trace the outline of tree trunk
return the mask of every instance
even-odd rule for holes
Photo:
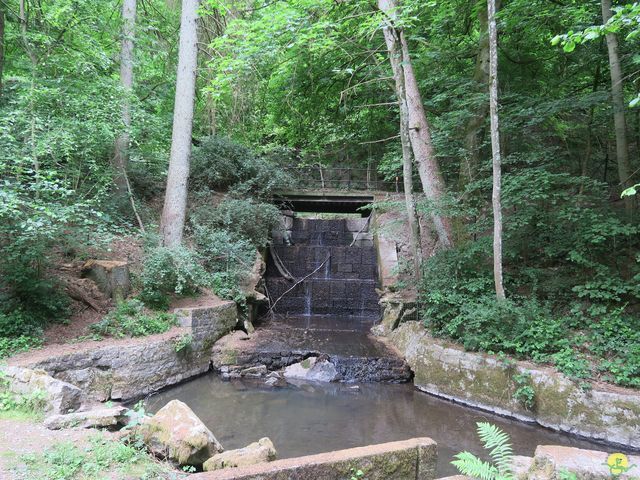
[[[3,89],[3,73],[4,69],[5,49],[4,44],[5,46],[5,16],[4,11],[0,6],[0,96],[2,95]]]
[[[496,0],[488,0],[489,37],[490,49],[490,106],[491,128],[491,138],[493,162],[493,182],[492,201],[494,221],[494,229],[493,248],[494,280],[497,299],[503,301],[506,297],[503,282],[502,255],[502,223],[501,200],[501,161],[498,105],[498,54],[497,47],[498,37],[496,19]]]
[[[186,214],[187,193],[191,150],[191,140],[194,108],[195,86],[197,62],[197,12],[200,0],[183,0],[182,5],[176,88],[171,151],[164,205],[160,229],[162,237],[162,241],[165,246],[181,245]]]
[[[459,187],[461,191],[474,179],[480,160],[479,156],[480,140],[480,133],[489,110],[487,102],[484,101],[479,104],[466,125],[464,133],[465,156],[462,160],[460,167],[459,180]],[[482,88],[483,93],[487,91],[489,87],[489,39],[487,10],[485,7],[484,0],[480,0],[478,7],[479,35],[478,50],[473,77],[474,83]],[[498,4],[495,8],[499,8]]]
[[[402,63],[404,74],[409,126],[409,135],[413,152],[425,195],[433,203],[435,208],[441,206],[445,191],[444,184],[431,139],[430,127],[425,112],[415,75],[412,66],[406,39],[402,31],[399,35],[402,49]],[[449,219],[434,211],[432,217],[439,240],[444,248],[449,248],[453,246],[452,230]]]
[[[131,125],[131,98],[133,86],[134,70],[134,48],[136,13],[136,0],[123,0],[122,11],[122,37],[120,71],[120,80],[124,96],[122,104],[122,121],[124,130],[117,138],[115,144],[113,163],[115,174],[114,182],[119,196],[127,195],[127,179],[128,153],[130,141],[129,133]]]
[[[606,37],[610,69],[612,96],[616,141],[616,151],[618,167],[618,176],[623,189],[630,188],[633,184],[631,180],[631,171],[629,159],[625,114],[625,106],[623,87],[623,79],[618,50],[618,44],[616,35],[610,32]],[[601,0],[603,22],[605,25],[612,16],[611,7],[611,0]],[[630,196],[624,198],[625,209],[628,214],[632,213],[634,206],[634,198]]]
[[[440,205],[444,195],[444,184],[431,140],[430,129],[413,69],[406,39],[402,31],[393,25],[393,21],[397,14],[398,7],[397,0],[378,0],[378,8],[384,13],[398,43],[400,47],[400,64],[403,71],[409,131],[409,138],[425,195],[433,203],[436,208]],[[445,249],[453,245],[450,221],[435,210],[431,215],[440,243]]]
[[[420,268],[422,261],[422,246],[418,219],[413,191],[413,157],[411,149],[409,134],[409,123],[405,87],[404,73],[402,67],[402,53],[399,47],[399,39],[393,26],[387,23],[383,28],[384,35],[394,76],[396,95],[398,100],[400,116],[400,132],[403,160],[403,184],[408,223],[410,231],[410,243],[413,259],[415,277],[420,279]],[[384,0],[380,0],[381,11],[384,6]]]

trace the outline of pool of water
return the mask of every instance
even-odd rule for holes
[[[267,435],[272,440],[278,452],[278,458],[287,458],[422,436],[430,437],[438,443],[438,473],[443,476],[457,472],[450,462],[454,454],[465,450],[478,454],[483,453],[475,431],[475,422],[488,421],[497,425],[509,433],[516,454],[532,455],[538,444],[551,444],[612,451],[616,449],[555,432],[536,426],[514,421],[466,407],[419,392],[412,385],[374,384],[322,384],[291,386],[280,388],[267,387],[262,381],[224,380],[214,374],[208,374],[147,398],[147,409],[154,413],[172,399],[178,399],[186,403],[210,429],[227,450],[242,447]]]

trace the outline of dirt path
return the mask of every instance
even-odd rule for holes
[[[55,431],[49,430],[42,425],[31,420],[19,419],[10,419],[0,418],[0,478],[9,480],[25,478],[19,472],[25,468],[24,456],[31,454],[39,456],[47,449],[60,442],[72,442],[75,446],[83,447],[88,444],[90,435],[98,435],[112,439],[113,433],[82,429],[71,429]]]

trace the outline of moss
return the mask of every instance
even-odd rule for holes
[[[237,364],[239,352],[235,349],[230,349],[224,351],[221,357],[221,364],[224,365],[235,365]]]

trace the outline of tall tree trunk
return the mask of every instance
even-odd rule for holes
[[[628,144],[626,127],[625,110],[626,106],[624,101],[623,82],[622,72],[620,63],[617,36],[613,33],[608,33],[606,37],[610,69],[612,97],[616,140],[616,151],[618,167],[618,176],[623,189],[625,189],[633,185],[630,177],[631,173],[628,149]],[[603,22],[605,25],[612,16],[611,5],[611,0],[601,0]],[[628,214],[632,213],[634,206],[634,198],[628,195],[624,200],[626,210]]]
[[[171,152],[165,197],[160,229],[162,237],[162,241],[165,246],[181,245],[186,214],[187,193],[191,150],[191,140],[194,109],[195,86],[197,62],[197,12],[200,0],[183,0],[182,5],[179,48]]]
[[[4,10],[0,5],[0,96],[2,95],[3,89],[3,76],[5,56],[5,15]]]
[[[390,28],[399,45],[400,53],[400,65],[403,71],[409,131],[409,137],[414,157],[425,195],[437,208],[441,204],[444,194],[444,184],[432,143],[429,124],[424,109],[415,74],[413,70],[407,42],[403,32],[394,25],[398,10],[397,0],[378,0],[378,7],[385,15]],[[453,244],[450,221],[435,210],[431,215],[440,243],[445,248],[450,248]]]
[[[502,301],[506,298],[504,290],[502,260],[502,223],[501,200],[501,161],[498,106],[498,54],[497,47],[498,37],[496,19],[496,0],[488,0],[489,37],[490,49],[490,106],[491,128],[491,138],[493,162],[493,182],[492,201],[494,221],[494,229],[493,248],[494,280],[497,299]]]
[[[129,133],[131,125],[131,97],[133,88],[134,72],[134,48],[136,13],[136,0],[123,0],[122,11],[122,37],[120,71],[120,80],[124,96],[122,104],[122,121],[124,130],[116,139],[114,152],[113,165],[116,175],[114,181],[118,193],[121,197],[127,194],[127,172],[130,138]]]
[[[471,182],[474,178],[480,161],[479,157],[480,137],[480,133],[489,110],[487,102],[483,101],[477,107],[465,127],[464,135],[465,155],[460,164],[459,183],[460,190],[464,190],[467,184]],[[489,38],[487,8],[486,10],[485,0],[479,0],[478,5],[479,37],[478,50],[473,77],[474,84],[481,86],[483,92],[487,91],[489,87]],[[495,8],[499,8],[498,3]]]
[[[431,137],[430,128],[423,105],[417,82],[412,66],[407,43],[404,33],[400,30],[399,35],[402,52],[402,65],[404,73],[409,126],[409,135],[413,152],[425,195],[437,208],[441,205],[445,192],[444,184],[433,146]],[[432,218],[440,242],[445,249],[453,246],[452,230],[449,219],[434,211]]]
[[[390,24],[386,23],[383,30],[395,82],[395,88],[399,106],[400,118],[400,135],[403,159],[403,184],[408,223],[410,231],[410,243],[413,259],[415,277],[420,278],[420,268],[422,261],[422,247],[419,224],[413,190],[413,157],[411,149],[409,134],[409,122],[405,88],[404,72],[401,64],[402,60],[402,55],[396,30]],[[385,3],[381,0],[381,4]]]

